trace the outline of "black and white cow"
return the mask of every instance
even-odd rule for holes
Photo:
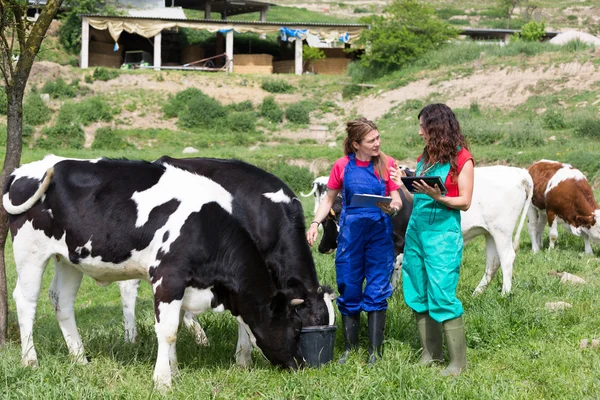
[[[474,295],[482,293],[501,266],[503,274],[502,295],[511,292],[513,267],[521,231],[533,196],[533,181],[527,170],[508,166],[475,167],[473,199],[469,210],[461,213],[461,228],[465,245],[474,238],[484,234],[486,241],[486,268],[481,281],[473,293]],[[395,288],[401,269],[406,229],[413,206],[402,197],[403,205],[402,212],[393,218],[396,259],[395,270],[392,276],[392,284]],[[322,241],[334,246],[330,252],[337,247],[337,230],[324,226]],[[326,220],[324,224],[335,224],[333,220]],[[330,250],[320,245],[318,251]]]
[[[325,195],[327,191],[327,185],[329,178],[328,176],[318,176],[312,183],[312,190],[308,194],[300,193],[302,197],[307,197],[314,194],[314,208],[313,215],[315,215],[319,206]]]
[[[170,387],[172,374],[177,370],[176,343],[178,327],[183,311],[199,313],[209,309],[228,309],[247,330],[252,341],[273,364],[287,368],[296,368],[305,364],[298,344],[302,322],[295,308],[305,300],[293,298],[274,284],[270,272],[250,235],[233,216],[236,203],[233,195],[221,185],[206,177],[188,172],[169,164],[121,160],[67,160],[54,156],[49,156],[40,161],[24,165],[11,174],[4,189],[3,204],[8,213],[18,279],[13,295],[16,302],[21,338],[23,364],[36,365],[37,359],[32,330],[44,270],[49,257],[55,260],[55,273],[50,290],[50,297],[70,353],[81,363],[86,363],[83,345],[75,324],[73,305],[83,274],[87,274],[101,284],[127,279],[144,279],[150,282],[154,291],[155,321],[158,347],[154,378],[156,387]]]
[[[301,298],[305,301],[296,308],[304,326],[334,325],[333,293],[331,289],[319,284],[313,257],[305,238],[304,214],[299,200],[287,185],[275,176],[257,167],[241,161],[207,158],[197,158],[177,159],[165,156],[156,161],[162,165],[170,165],[197,175],[205,177],[220,185],[233,196],[232,215],[249,234],[266,263],[273,281],[277,287],[295,298]],[[245,329],[240,325],[236,355],[237,364],[241,366],[251,366],[251,346]],[[127,322],[127,317],[133,318],[132,311],[138,286],[133,289],[122,287],[133,283],[127,282],[121,285],[122,299],[131,306],[125,308],[126,326],[135,327],[134,321]],[[202,330],[189,313],[184,318],[185,323],[201,336]]]

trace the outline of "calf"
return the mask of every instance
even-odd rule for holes
[[[305,300],[292,298],[273,283],[270,272],[251,237],[232,214],[236,205],[232,194],[216,182],[165,163],[152,163],[121,160],[66,160],[52,155],[40,161],[24,165],[12,173],[4,187],[3,204],[8,213],[18,279],[13,295],[16,302],[21,338],[23,364],[38,365],[32,329],[44,269],[49,258],[55,261],[55,273],[50,289],[50,297],[69,351],[78,362],[85,363],[84,349],[75,324],[73,305],[83,274],[87,274],[101,284],[128,279],[144,279],[152,284],[155,309],[155,327],[158,343],[154,380],[156,387],[170,387],[173,373],[177,371],[176,338],[182,312],[200,313],[208,309],[227,309],[236,317],[256,345],[273,364],[295,369],[304,363],[299,344],[299,334],[303,324],[295,308]]]
[[[542,239],[544,228],[547,222],[550,228],[549,237],[549,248],[554,248],[558,235],[557,224],[561,223],[568,230],[575,235],[583,237],[586,254],[594,254],[589,239],[595,243],[600,243],[600,210],[594,198],[592,190],[585,176],[581,172],[570,165],[548,160],[541,160],[532,164],[528,169],[533,179],[534,185],[534,194],[532,204],[529,211],[529,221],[528,225],[532,243],[532,250],[536,254],[542,246]]]
[[[483,292],[497,271],[501,266],[503,274],[502,294],[510,293],[512,286],[512,274],[515,257],[515,252],[519,244],[520,235],[531,200],[533,193],[533,183],[527,171],[523,169],[503,166],[475,167],[475,178],[473,196],[471,206],[467,212],[461,212],[461,228],[465,245],[476,236],[484,235],[486,242],[486,268],[482,279],[473,294],[475,295]],[[403,255],[405,233],[412,209],[412,204],[403,198],[402,212],[393,218],[396,259],[395,271],[392,276],[392,285],[395,287],[399,279]],[[331,242],[331,237],[326,238],[325,233],[332,235],[333,231],[324,226],[324,235],[321,241]],[[518,221],[518,226],[513,238]]]
[[[320,204],[327,191],[327,185],[329,177],[327,176],[320,176],[315,179],[312,184],[312,190],[308,194],[300,193],[302,197],[307,197],[314,194],[314,208],[313,215],[316,215],[317,210]]]

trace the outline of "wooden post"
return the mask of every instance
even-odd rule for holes
[[[206,1],[205,6],[205,11],[204,18],[207,19],[211,19],[211,5],[210,1]]]
[[[302,75],[303,71],[303,61],[302,56],[303,58],[303,53],[302,48],[303,40],[299,38],[295,38],[295,74],[298,75]]]
[[[226,33],[226,53],[228,64],[227,68],[227,72],[229,73],[233,72],[233,49],[234,37],[234,33],[233,29]]]
[[[154,70],[155,70],[159,71],[161,66],[161,49],[162,33],[160,32],[154,36]]]
[[[82,32],[81,41],[80,64],[80,68],[87,69],[89,66],[89,23],[86,17],[82,17]]]
[[[267,6],[260,10],[260,21],[262,22],[266,22],[266,14],[269,8],[269,6]],[[261,39],[266,39],[266,34],[262,33],[264,34],[260,34],[259,37]]]

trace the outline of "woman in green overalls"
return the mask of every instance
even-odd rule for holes
[[[474,177],[474,163],[456,117],[450,108],[443,104],[430,104],[419,112],[420,136],[424,139],[425,148],[418,160],[416,175],[440,176],[448,191],[444,196],[436,184],[433,188],[425,184],[414,183],[414,195],[409,192],[399,179],[405,172],[395,168],[391,170],[391,177],[401,188],[409,201],[413,202],[413,210],[406,232],[402,276],[405,302],[415,313],[421,344],[423,349],[420,364],[427,365],[443,361],[442,348],[442,325],[446,335],[446,342],[451,360],[447,368],[442,371],[442,376],[457,375],[467,367],[466,356],[466,342],[462,315],[464,311],[461,303],[456,297],[463,247],[460,211],[466,211],[471,205]]]

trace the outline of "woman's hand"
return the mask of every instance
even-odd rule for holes
[[[405,177],[407,176],[404,170],[403,170],[399,168],[398,167],[396,163],[394,163],[394,165],[390,167],[390,177],[395,184],[401,187],[403,186],[403,182],[401,181],[401,177]]]
[[[413,182],[413,188],[415,193],[424,194],[429,196],[436,201],[440,199],[442,195],[440,188],[436,185],[432,187],[428,185],[422,180]]]
[[[315,223],[311,223],[307,232],[306,233],[306,238],[309,245],[312,246],[316,241],[318,237],[318,228],[319,224]]]
[[[402,204],[400,201],[392,200],[389,204],[384,202],[380,202],[376,204],[383,212],[391,216],[395,216],[400,210],[402,206]]]

